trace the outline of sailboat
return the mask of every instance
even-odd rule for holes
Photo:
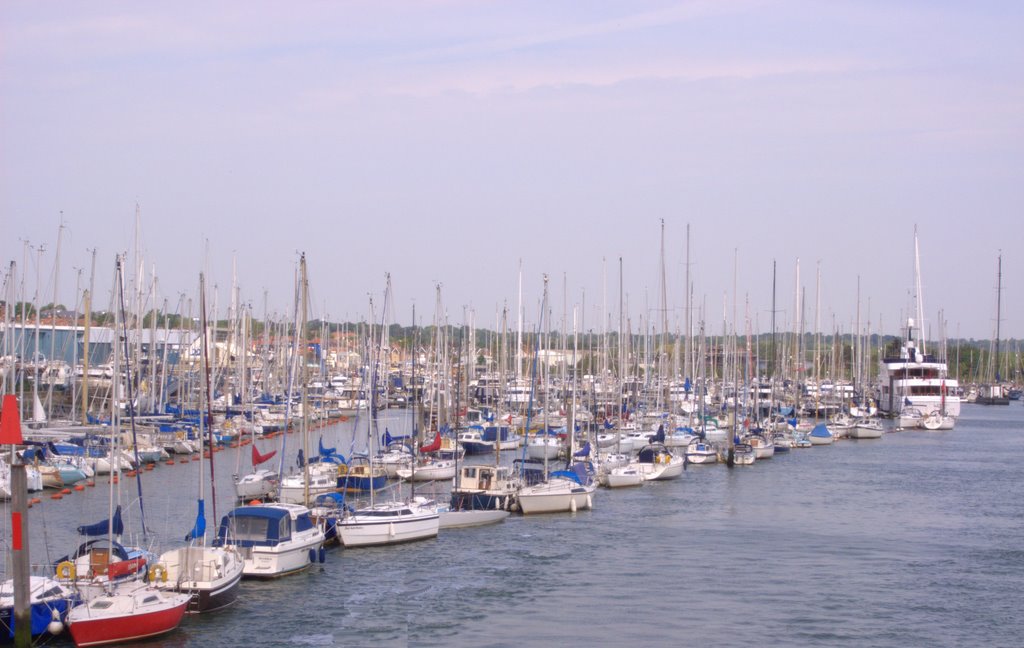
[[[251,460],[253,471],[241,476],[236,476],[234,482],[237,499],[244,501],[267,498],[276,492],[279,484],[278,472],[267,468],[257,468],[268,461],[276,454],[276,450],[261,454],[256,446],[254,434],[251,446]]]
[[[31,637],[39,637],[47,633],[58,634],[64,630],[62,621],[72,607],[80,603],[80,597],[72,587],[45,576],[32,575],[29,583],[30,601]],[[9,579],[0,584],[0,643],[4,643],[14,638],[15,630],[14,608],[15,604],[14,579]]]
[[[638,453],[635,464],[638,468],[645,481],[661,481],[679,478],[685,469],[686,462],[685,455],[674,455],[669,448],[659,441],[643,447]]]
[[[130,581],[142,580],[147,574],[147,570],[157,557],[151,551],[125,546],[119,541],[124,531],[121,508],[117,505],[112,517],[94,524],[79,526],[77,530],[80,535],[91,538],[79,545],[75,551],[58,559],[55,563],[57,581],[73,584],[88,598],[111,586]]]
[[[244,562],[243,577],[256,578],[274,578],[301,571],[324,556],[323,547],[325,532],[313,518],[309,508],[304,504],[280,502],[276,503],[254,503],[236,507],[221,519],[214,543],[215,547],[232,548],[240,553]],[[300,257],[300,282],[302,317],[298,317],[298,299],[296,305],[296,331],[304,329],[307,290],[305,254]],[[298,358],[298,334],[293,339],[291,351],[286,419],[291,420],[290,410],[295,376],[294,364]],[[303,421],[308,416],[304,410]],[[282,456],[284,439],[282,435]]]
[[[979,385],[979,392],[975,402],[984,405],[1009,405],[1010,400],[1008,394],[1004,392],[1004,386],[1001,382],[1001,377],[999,369],[1000,355],[1001,287],[1001,253],[998,258],[997,283],[996,329],[994,343],[994,351],[991,356],[992,376],[994,380]]]
[[[494,456],[495,465],[463,465],[458,471],[458,453],[454,454],[458,477],[452,483],[448,505],[439,505],[439,528],[456,528],[480,526],[500,522],[509,516],[509,508],[518,485],[512,477],[510,466],[500,466],[500,451],[496,444]],[[457,384],[455,409],[456,413],[455,429],[459,429],[459,397],[462,391]]]
[[[253,424],[249,430],[251,437],[251,458],[252,472],[241,476],[236,473],[233,480],[237,499],[241,501],[261,500],[269,497],[277,491],[279,482],[278,471],[274,471],[267,468],[258,468],[276,455],[276,449],[262,454],[258,449],[256,442],[259,425]],[[247,374],[245,366],[245,362],[248,352],[245,337],[248,330],[248,311],[243,320],[243,329],[241,388],[243,407],[249,403],[249,396],[246,384]]]
[[[159,589],[190,594],[187,612],[193,613],[210,612],[224,608],[235,602],[244,567],[244,563],[238,550],[231,546],[206,546],[205,491],[203,452],[199,454],[199,481],[196,522],[186,538],[190,545],[164,552],[151,570],[151,581]],[[201,356],[205,387],[200,393],[200,436],[202,439],[203,407],[204,401],[206,414],[210,412],[210,378],[206,331],[206,313],[204,277],[200,274],[200,295],[203,335]],[[211,496],[215,503],[216,498],[213,461],[211,456],[210,467]],[[213,431],[209,428],[209,436],[213,437]]]
[[[203,613],[219,610],[234,603],[238,595],[238,587],[243,574],[244,562],[239,552],[232,546],[213,547],[202,544],[193,544],[163,553],[153,571],[154,584],[160,589],[184,593],[190,596],[186,612],[191,613]]]
[[[171,632],[180,624],[190,597],[186,594],[162,591],[146,583],[135,582],[122,585],[111,591],[89,599],[87,603],[73,608],[68,615],[68,627],[76,646],[82,647],[134,641]]]
[[[437,537],[439,527],[439,515],[436,502],[420,496],[413,496],[407,501],[374,502],[374,488],[370,488],[370,504],[353,510],[346,510],[343,518],[336,523],[337,534],[344,547],[359,547],[400,543]],[[376,398],[379,367],[385,345],[384,340],[391,288],[390,275],[388,275],[381,326],[382,336],[381,343],[376,350],[376,358],[372,365],[371,378],[371,394]],[[370,444],[376,441],[373,431],[373,415],[367,426]],[[368,452],[368,470],[370,475],[374,475],[373,452]]]
[[[307,398],[308,381],[306,377],[307,364],[301,357],[298,346],[292,345],[293,366],[289,383],[289,405],[292,399],[291,391],[295,381],[295,361],[302,361],[298,379],[300,384],[301,396],[300,406],[301,410],[300,426],[302,445],[299,455],[299,471],[281,478],[279,483],[277,497],[280,502],[301,504],[309,506],[318,496],[335,492],[338,487],[338,478],[339,464],[330,459],[339,459],[332,450],[326,453],[321,438],[319,461],[308,460],[309,405]],[[304,337],[307,323],[308,283],[305,254],[300,257],[300,309],[296,328],[298,332],[296,338]]]
[[[152,555],[137,549],[126,549],[113,539],[124,531],[118,506],[111,517],[99,523],[78,528],[80,534],[90,536],[106,535],[106,539],[90,541],[81,546],[72,559],[62,559],[56,569],[58,579],[74,580],[85,577],[90,579],[85,587],[78,581],[87,602],[72,609],[67,615],[67,625],[76,646],[91,646],[131,641],[169,633],[178,627],[191,595],[161,590],[141,580]],[[125,319],[122,261],[117,259],[116,289],[120,299],[120,308],[115,310],[115,327],[118,314],[124,327],[125,357],[128,341]],[[118,395],[116,388],[112,401],[114,437],[119,429]],[[133,401],[130,364],[126,362],[129,403]],[[137,481],[143,532],[145,520],[142,502],[141,481]],[[120,344],[114,344],[116,368]],[[157,574],[155,565],[148,573],[150,580]],[[134,437],[134,407],[131,416]],[[111,489],[111,508],[114,501],[112,484]]]
[[[516,503],[523,514],[563,512],[575,512],[580,509],[591,509],[596,485],[586,464],[582,462],[577,462],[562,470],[553,471],[534,483],[527,483],[521,487],[517,494]],[[537,378],[537,357],[540,345],[536,345],[532,363],[530,400],[527,411],[527,430],[529,426],[529,420],[533,413],[533,398],[534,388]],[[537,331],[538,339],[547,305],[548,291],[548,277],[544,274],[544,289]],[[569,455],[571,460],[574,434],[569,434]],[[545,459],[545,472],[547,468]]]

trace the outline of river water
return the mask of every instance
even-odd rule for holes
[[[530,645],[893,646],[1019,646],[1024,635],[1024,407],[1018,401],[1005,408],[965,405],[955,431],[886,433],[881,440],[841,441],[832,446],[797,450],[747,467],[691,466],[679,480],[596,494],[593,511],[535,517],[514,516],[491,527],[443,531],[436,540],[389,547],[329,551],[324,566],[271,582],[243,581],[239,603],[224,612],[187,619],[176,632],[147,646],[513,646]],[[50,562],[76,547],[75,526],[105,518],[109,491],[101,478],[95,487],[57,501],[47,499],[30,510],[33,561]],[[148,526],[165,548],[184,537],[194,521],[198,462],[156,467],[143,480]],[[229,508],[237,450],[216,453],[218,516]],[[353,422],[318,429],[312,436],[348,455]],[[403,413],[389,413],[392,433],[401,432]],[[292,464],[299,435],[289,435],[286,456]],[[136,484],[125,482],[122,498],[132,500]],[[138,526],[137,502],[125,524]]]

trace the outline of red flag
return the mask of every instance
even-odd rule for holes
[[[254,444],[251,446],[252,450],[252,462],[253,466],[259,465],[269,460],[276,454],[276,450],[270,452],[264,455],[261,455]]]
[[[17,397],[11,393],[3,396],[3,408],[0,414],[0,444],[22,444],[23,442],[20,420],[18,409]]]
[[[421,446],[420,451],[429,453],[438,451],[441,447],[442,443],[441,435],[439,433],[435,433],[436,435],[434,439],[430,444]]]

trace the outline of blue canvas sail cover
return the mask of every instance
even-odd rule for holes
[[[335,453],[336,449],[333,447],[329,448],[325,448],[323,444],[323,439],[321,435],[318,443],[319,447],[319,452],[322,457],[329,456]]]
[[[348,460],[341,454],[334,453],[329,455],[320,456],[311,460],[311,463],[328,463],[338,465],[344,464],[348,465]]]
[[[832,436],[825,423],[819,423],[814,427],[810,433],[810,436],[819,437],[819,438],[828,437]]]
[[[577,451],[572,455],[575,457],[585,457],[590,455],[591,449],[591,445],[588,440],[581,449]]]
[[[193,529],[185,536],[185,541],[202,538],[205,534],[206,526],[206,522],[204,512],[204,499],[198,499],[198,508],[196,520]]]
[[[385,428],[385,432],[382,436],[381,444],[385,447],[397,442],[402,442],[410,438],[408,435],[392,436],[388,428]]]
[[[660,424],[656,434],[649,437],[649,443],[663,443],[665,440],[665,434],[664,425]]]
[[[606,419],[604,423],[604,429],[608,430],[613,428],[613,423],[612,425],[611,421]]]
[[[554,478],[557,477],[564,477],[581,484],[582,485],[583,483],[577,473],[571,470],[558,470],[550,473],[550,477]]]
[[[77,527],[77,532],[81,535],[92,537],[110,534],[115,535],[122,535],[124,531],[120,504],[115,510],[113,517],[90,525],[85,525]]]
[[[48,604],[40,602],[34,603],[30,606],[30,617],[31,635],[36,636],[41,635],[46,631],[49,624],[53,619],[51,606],[59,612],[65,611],[68,607],[68,603],[66,599],[59,599],[57,600],[51,600]],[[9,639],[13,639],[15,635],[15,625],[16,621],[15,617],[12,613],[10,616],[10,622],[7,635]]]
[[[684,390],[687,394],[688,393],[692,390],[692,385],[691,381],[689,377],[686,377],[684,381]]]

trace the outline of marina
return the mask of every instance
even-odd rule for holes
[[[1024,157],[1024,3],[567,2],[147,3],[6,0],[0,22],[0,128],[0,556],[0,646],[276,647],[785,646],[899,648],[1022,645],[1024,574],[1024,305],[1018,237]]]
[[[441,531],[435,539],[391,547],[329,550],[324,563],[299,574],[269,581],[243,580],[235,605],[211,615],[189,615],[174,633],[150,646],[201,645],[215,639],[220,645],[521,645],[524,619],[530,619],[530,642],[586,642],[601,646],[611,634],[657,643],[669,636],[726,647],[758,642],[833,646],[1014,645],[1024,626],[1016,614],[1016,595],[1024,586],[1024,566],[1019,548],[1024,490],[1018,471],[1024,456],[1024,407],[992,408],[967,404],[955,431],[888,431],[881,440],[840,440],[830,446],[797,451],[748,467],[690,466],[679,479],[599,492],[593,508],[566,515],[514,516],[497,525]],[[31,508],[33,564],[45,565],[57,556],[52,549],[75,544],[74,526],[107,514],[101,484],[93,489]],[[175,493],[192,481],[193,464],[160,465],[144,476],[155,537],[170,540],[192,524],[193,509]],[[222,475],[221,492],[229,492],[233,449],[214,453]],[[594,616],[591,622],[566,624],[563,615],[569,612]],[[350,434],[350,423],[324,427],[324,434]],[[758,612],[759,623],[736,623],[736,616]],[[233,502],[223,495],[222,511]],[[60,638],[49,645],[70,645]]]
[[[620,292],[620,330],[580,339],[577,307],[552,330],[548,276],[544,274],[538,321],[528,331],[520,319],[513,344],[504,312],[500,333],[442,323],[443,299],[438,285],[433,327],[392,328],[392,283],[388,274],[380,314],[357,326],[309,321],[307,258],[299,258],[294,321],[255,321],[248,308],[231,308],[228,320],[208,316],[205,275],[199,274],[199,318],[170,335],[170,316],[151,311],[149,325],[125,308],[126,273],[122,257],[115,265],[112,343],[90,345],[92,315],[75,316],[59,348],[54,314],[50,312],[50,356],[26,350],[41,347],[41,316],[28,328],[24,302],[3,312],[3,392],[0,494],[10,501],[10,591],[25,592],[29,557],[36,596],[11,597],[39,640],[90,646],[185,635],[194,617],[227,617],[246,605],[251,580],[266,581],[269,589],[329,573],[338,556],[353,571],[361,553],[389,564],[460,535],[471,542],[454,552],[478,567],[505,529],[520,529],[522,546],[507,542],[504,553],[524,556],[527,574],[550,569],[575,584],[592,569],[608,570],[609,588],[633,604],[658,609],[666,592],[646,580],[665,578],[665,564],[678,572],[667,582],[689,584],[691,543],[708,542],[689,535],[704,522],[699,506],[711,502],[732,511],[750,502],[768,515],[786,515],[793,496],[824,519],[838,514],[875,543],[874,508],[869,485],[879,474],[847,475],[844,468],[862,455],[891,457],[873,471],[889,477],[904,474],[906,460],[888,451],[932,434],[939,455],[964,434],[965,406],[980,415],[993,401],[973,398],[950,370],[948,340],[926,340],[917,239],[914,235],[916,318],[908,317],[901,336],[851,335],[760,334],[707,336],[703,320],[674,333],[633,334]],[[697,571],[727,575],[748,586],[788,556],[811,565],[835,552],[836,539],[813,527],[799,549],[763,517],[747,513],[724,524],[718,544],[698,558]],[[613,536],[622,544],[593,555],[594,565],[541,558],[564,547],[600,546]],[[418,573],[428,591],[447,586],[451,565],[430,574],[426,557]],[[838,485],[861,510],[836,508],[824,494]],[[737,563],[738,543],[757,546],[761,559]],[[644,578],[620,553],[660,566]],[[1005,408],[1009,434],[1020,427],[1020,406]],[[407,621],[407,644],[432,643]],[[823,480],[820,457],[844,457]],[[545,538],[561,517],[579,523]],[[378,575],[401,600],[397,576]],[[43,512],[40,537],[27,522]],[[45,514],[60,510],[68,518],[57,524]],[[560,590],[544,584],[537,594],[550,597]],[[777,475],[778,484],[756,483],[766,475]],[[748,607],[743,596],[726,607]],[[768,580],[783,593],[785,580]]]

